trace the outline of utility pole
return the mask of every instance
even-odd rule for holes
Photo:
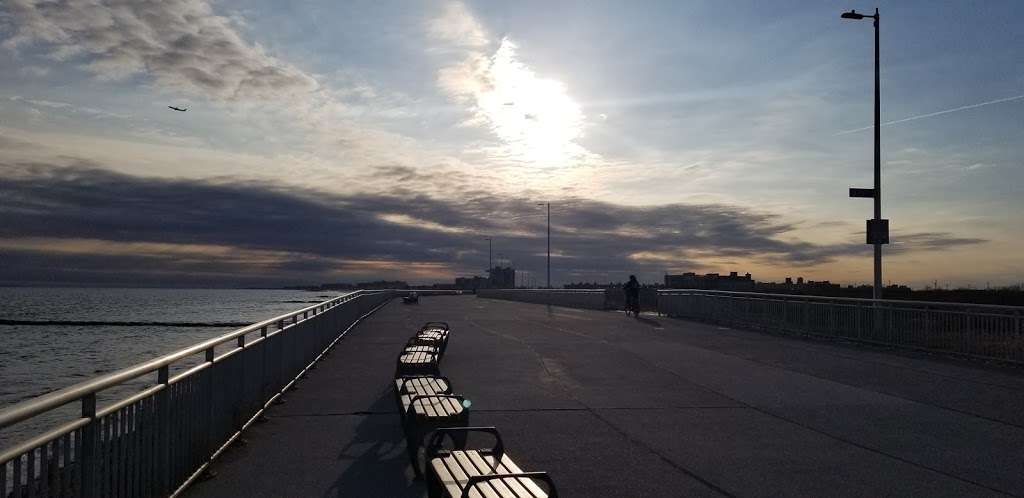
[[[878,300],[883,298],[882,271],[882,245],[889,243],[888,220],[881,218],[880,129],[880,80],[879,11],[876,7],[875,15],[867,15],[858,13],[854,10],[842,14],[841,18],[845,19],[858,20],[869,18],[873,19],[875,39],[874,82],[874,184],[873,189],[850,188],[850,197],[874,198],[874,214],[873,219],[867,221],[867,243],[872,244],[874,251],[874,274],[873,299]]]
[[[875,191],[874,204],[874,219],[877,225],[882,223],[881,212],[880,143],[880,59],[879,36],[879,12],[877,8],[874,18],[875,52],[874,97],[874,187]],[[883,295],[882,286],[882,243],[876,233],[874,244],[874,300],[882,299]],[[885,243],[888,243],[888,227],[886,223]]]
[[[547,288],[551,289],[551,225],[550,202],[545,203],[536,203],[540,206],[546,206],[547,210]]]
[[[551,287],[551,224],[550,207],[550,203],[547,203],[547,286],[549,290]]]
[[[488,242],[488,266],[487,270],[488,276],[488,281],[489,285],[493,278],[492,273],[493,268],[492,259],[492,237],[485,237]]]

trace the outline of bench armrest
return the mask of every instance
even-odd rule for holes
[[[432,435],[427,446],[427,450],[428,460],[436,457],[443,451],[442,446],[446,436],[451,440],[454,448],[456,441],[453,435],[457,433],[465,433],[474,432],[487,433],[493,435],[495,440],[495,445],[490,449],[486,451],[495,456],[496,462],[500,462],[504,452],[504,445],[500,434],[494,426],[488,427],[460,427],[440,428],[435,430]],[[465,443],[466,439],[462,439],[463,447],[458,449],[465,449]]]
[[[435,321],[428,321],[422,326],[420,330],[422,330],[433,327],[442,327],[446,331],[451,330],[447,322]]]
[[[445,394],[432,394],[430,395],[417,395],[413,396],[409,403],[407,410],[407,415],[411,415],[414,410],[414,406],[416,402],[421,399],[444,399],[449,398],[458,400],[461,405],[464,401],[464,397],[459,395]]]
[[[431,375],[405,375],[400,377],[402,381],[399,387],[399,394],[406,393],[405,387],[408,382],[414,379],[436,379],[441,380],[446,384],[446,389],[438,394],[452,394],[452,385],[449,379],[445,376]]]
[[[462,498],[470,498],[470,491],[476,486],[486,481],[510,478],[528,478],[544,482],[548,489],[547,491],[549,498],[557,498],[558,494],[555,486],[549,475],[545,472],[525,472],[523,473],[476,475],[469,478],[466,488],[463,489]]]

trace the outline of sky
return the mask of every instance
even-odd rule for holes
[[[873,30],[870,21],[840,20],[842,10],[881,11],[882,205],[893,243],[884,247],[884,279],[917,287],[1009,285],[1024,282],[1024,37],[1018,26],[1024,7],[1019,1],[779,2],[732,1],[554,2],[175,0],[4,0],[0,8],[0,285],[272,286],[385,278],[424,283],[483,273],[490,259],[514,265],[527,283],[543,284],[547,249],[545,204],[550,202],[552,283],[625,280],[631,273],[653,283],[667,273],[739,271],[764,282],[792,277],[855,284],[872,280],[871,246],[864,244],[864,220],[872,216],[871,201],[848,198],[848,188],[872,186]]]

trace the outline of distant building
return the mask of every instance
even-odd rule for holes
[[[488,288],[488,279],[480,276],[473,276],[471,277],[459,277],[455,279],[455,288],[461,290],[468,290],[475,291],[482,288]]]
[[[671,288],[713,290],[742,291],[753,291],[755,283],[749,272],[742,276],[735,272],[731,272],[727,276],[716,273],[710,273],[703,275],[698,275],[693,272],[688,272],[680,275],[665,275],[664,280],[666,288]]]
[[[516,288],[515,269],[510,266],[506,267],[496,266],[489,270],[489,288]]]

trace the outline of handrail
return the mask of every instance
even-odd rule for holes
[[[10,426],[39,414],[78,400],[84,397],[158,370],[177,361],[204,351],[247,334],[258,331],[265,327],[285,321],[320,307],[327,306],[331,307],[359,296],[389,291],[360,291],[351,292],[299,310],[290,312],[247,326],[160,357],[91,379],[14,405],[0,410],[0,429]]]
[[[746,297],[769,297],[790,300],[813,300],[842,301],[872,304],[877,302],[885,305],[904,304],[935,307],[959,307],[982,308],[991,308],[1006,311],[1024,311],[1024,306],[981,304],[957,302],[927,301],[892,299],[886,299],[876,300],[869,298],[834,297],[828,296],[772,293],[732,291],[697,289],[657,289],[658,294],[674,295],[680,293],[703,293],[713,295],[732,295]]]
[[[49,393],[0,410],[0,429],[24,422],[27,430],[12,447],[0,448],[0,496],[30,496],[49,486],[63,496],[95,497],[122,494],[126,486],[139,488],[129,494],[175,496],[200,476],[213,460],[300,379],[360,322],[408,290],[351,290],[337,297],[249,325],[156,358]],[[136,384],[131,380],[156,373],[155,383],[132,395],[117,389]],[[98,408],[97,399],[106,388],[117,394],[110,404]],[[424,290],[423,295],[458,294],[458,290]],[[76,403],[81,403],[78,415],[57,409]],[[52,429],[57,419],[67,420]]]
[[[484,291],[504,291],[527,292],[548,292],[569,294],[574,293],[604,293],[606,289],[562,289],[530,288],[526,289],[522,288],[489,288],[485,289],[477,289]]]
[[[1024,364],[1024,307],[1014,306],[903,300],[874,300],[870,299],[691,289],[665,289],[658,292],[658,312],[664,315],[758,330],[838,338],[845,340],[924,350],[988,360]]]

